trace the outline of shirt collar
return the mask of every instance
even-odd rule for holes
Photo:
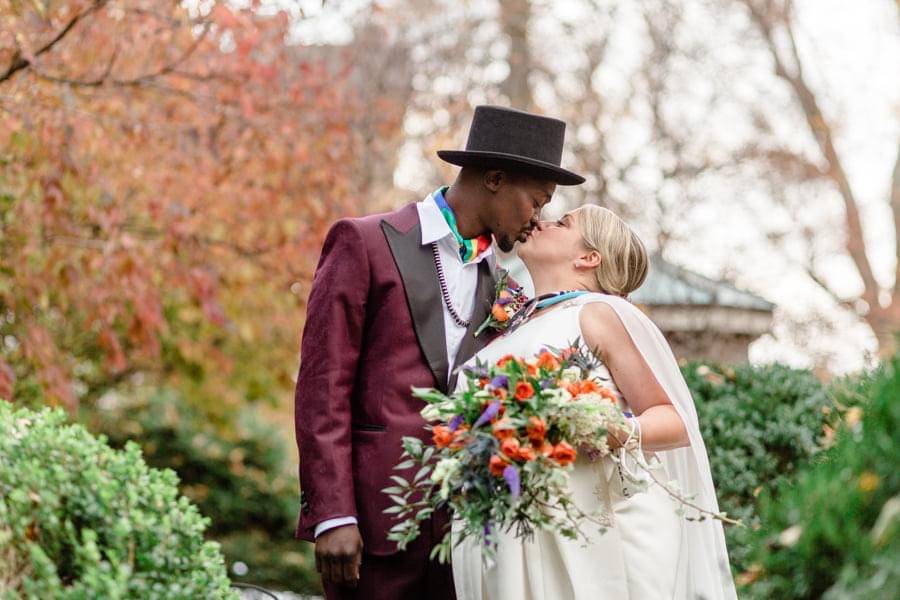
[[[421,226],[422,241],[422,245],[427,245],[442,239],[449,237],[454,247],[458,246],[456,240],[453,234],[434,198],[434,193],[430,193],[428,196],[416,205]],[[476,264],[486,257],[493,253],[492,245],[478,255],[470,264]]]

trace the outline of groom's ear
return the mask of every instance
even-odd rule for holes
[[[597,250],[591,249],[575,259],[574,263],[575,269],[596,269],[602,263],[602,256]]]
[[[483,182],[485,187],[493,193],[496,193],[504,184],[508,182],[509,177],[507,173],[502,170],[494,169],[484,171],[483,176]]]

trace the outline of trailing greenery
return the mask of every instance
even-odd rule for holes
[[[798,469],[810,463],[821,450],[824,434],[836,419],[835,404],[826,387],[809,371],[778,365],[755,366],[747,365],[724,366],[706,363],[692,363],[682,369],[696,404],[701,431],[706,444],[721,510],[745,522],[746,528],[725,526],[731,564],[738,573],[749,567],[748,544],[753,528],[760,524],[756,508],[757,496],[764,490],[774,490],[782,482],[791,480]]]
[[[256,417],[252,406],[232,415],[229,424],[212,424],[207,416],[175,392],[163,390],[152,394],[145,399],[121,398],[109,401],[107,408],[91,411],[92,427],[108,436],[112,446],[124,446],[130,439],[141,445],[149,465],[177,470],[181,481],[181,491],[212,519],[207,534],[220,543],[234,580],[305,593],[321,592],[311,545],[293,538],[300,502],[297,478],[287,451],[287,441],[281,433]],[[240,576],[233,567],[238,561],[247,567],[246,573]]]
[[[217,542],[204,541],[203,534],[209,522],[177,489],[178,479],[173,471],[148,468],[137,445],[129,442],[120,452],[109,447],[103,437],[94,437],[82,425],[70,423],[62,409],[34,411],[0,401],[0,598],[234,598]]]
[[[835,443],[824,455],[824,459],[803,469],[789,486],[782,486],[778,494],[761,493],[758,511],[762,526],[754,535],[749,551],[754,562],[740,579],[748,584],[744,594],[748,598],[843,598],[868,599],[900,597],[900,472],[897,468],[897,458],[900,454],[900,359],[896,359],[863,387],[868,400],[860,406],[862,414],[850,418],[838,432]]]

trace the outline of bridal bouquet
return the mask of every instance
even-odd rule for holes
[[[398,522],[388,535],[402,549],[419,535],[419,525],[438,508],[449,508],[460,523],[455,536],[460,540],[474,536],[482,542],[490,556],[492,531],[515,529],[516,535],[528,538],[537,529],[554,530],[570,538],[577,538],[585,521],[603,524],[576,507],[567,490],[568,474],[580,451],[594,459],[611,453],[607,440],[607,431],[630,429],[611,391],[588,375],[597,363],[592,353],[578,342],[562,350],[548,348],[532,359],[507,355],[493,364],[480,363],[462,370],[465,385],[449,396],[433,389],[414,388],[413,394],[427,403],[421,414],[431,425],[432,444],[410,437],[404,438],[402,462],[394,469],[409,470],[418,467],[410,481],[393,475],[394,485],[383,490],[395,502],[386,512],[397,515]],[[449,531],[431,553],[444,563],[450,555],[450,535]]]

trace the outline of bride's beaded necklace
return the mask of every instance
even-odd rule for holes
[[[529,319],[536,311],[591,292],[583,290],[565,290],[541,295],[529,301],[516,313],[511,318],[505,333],[509,333]]]

